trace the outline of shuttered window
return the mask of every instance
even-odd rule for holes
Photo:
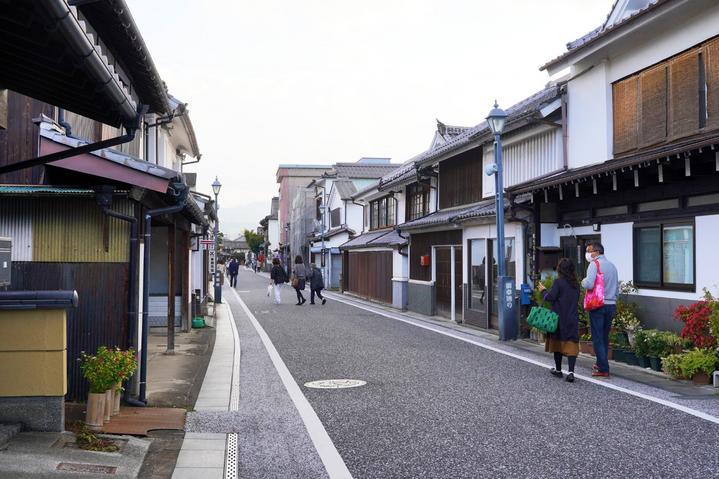
[[[705,71],[706,104],[707,120],[707,127],[714,129],[719,127],[719,37],[706,44],[703,56]]]
[[[613,85],[614,139],[614,155],[636,149],[638,142],[638,77],[634,76],[618,82]]]
[[[650,69],[641,73],[639,77],[640,101],[640,123],[639,127],[640,131],[639,142],[642,147],[649,146],[665,140],[667,133],[667,69],[665,64],[660,66]]]
[[[676,138],[695,133],[699,128],[699,50],[695,49],[679,56],[669,62],[670,87],[669,106],[670,137]]]

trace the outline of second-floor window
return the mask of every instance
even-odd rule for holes
[[[396,204],[396,200],[392,197],[387,196],[374,201],[371,201],[369,206],[370,216],[370,228],[371,230],[384,228],[394,226],[396,222],[395,214]]]
[[[407,187],[407,209],[406,213],[407,217],[407,222],[424,216],[429,213],[429,207],[430,187],[425,184],[415,183]]]
[[[341,222],[341,218],[340,220],[341,215],[340,208],[336,208],[330,211],[330,223],[331,227],[335,227],[340,226]]]

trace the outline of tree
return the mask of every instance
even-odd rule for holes
[[[253,252],[257,254],[260,250],[260,246],[264,240],[263,236],[258,234],[253,231],[245,229],[244,232],[245,239],[248,245],[249,249]]]

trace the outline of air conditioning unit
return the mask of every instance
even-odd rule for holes
[[[11,238],[4,237],[0,237],[0,288],[6,288],[10,286],[11,278],[11,246],[12,242]]]

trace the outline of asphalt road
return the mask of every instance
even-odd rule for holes
[[[338,302],[328,301],[326,306],[295,306],[294,291],[286,286],[282,305],[274,306],[266,295],[267,278],[242,270],[239,280],[239,293],[268,335],[318,416],[354,478],[601,477],[717,477],[719,473],[719,425],[659,404],[580,380],[572,384],[550,376],[547,369],[486,349]],[[367,380],[367,386],[338,390],[316,390],[302,386],[308,381],[341,378]],[[226,294],[238,324],[247,319],[232,294]]]

